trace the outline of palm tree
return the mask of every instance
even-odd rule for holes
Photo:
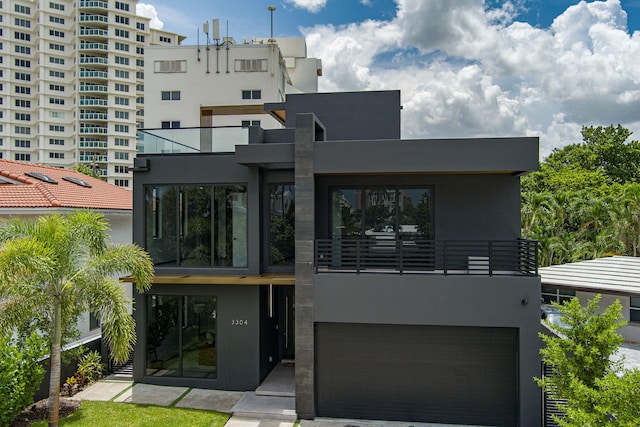
[[[74,327],[80,314],[87,311],[92,313],[100,320],[105,341],[109,347],[114,360],[122,361],[127,358],[135,342],[134,321],[129,314],[130,300],[125,296],[122,288],[114,277],[119,274],[132,274],[136,279],[136,286],[140,293],[150,288],[153,276],[153,265],[147,253],[137,246],[129,244],[111,244],[108,236],[109,226],[103,215],[89,211],[81,211],[65,216],[57,214],[40,217],[36,220],[14,219],[7,222],[0,230],[0,332],[10,333],[18,328],[37,327],[50,341],[51,372],[48,407],[49,411],[49,426],[57,426],[60,400],[60,387],[61,347],[68,331]]]

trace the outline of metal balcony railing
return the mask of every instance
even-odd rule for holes
[[[360,273],[364,272],[371,273],[425,273],[449,275],[501,275],[538,276],[537,242],[532,240],[486,241],[397,240],[362,239],[320,239],[315,241],[315,269],[317,273],[338,271]]]

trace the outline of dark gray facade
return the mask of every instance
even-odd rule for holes
[[[160,316],[148,316],[149,296],[136,295],[139,338],[135,358],[135,381],[252,391],[278,360],[295,357],[297,414],[302,418],[331,416],[500,425],[540,425],[541,394],[532,377],[539,375],[539,318],[540,280],[537,274],[535,243],[520,240],[520,175],[538,168],[538,138],[511,138],[439,140],[400,140],[399,91],[362,93],[308,94],[289,96],[286,103],[265,105],[287,124],[287,129],[270,131],[250,128],[248,145],[237,145],[235,153],[202,153],[190,155],[150,155],[139,158],[134,184],[134,241],[152,246],[159,239],[178,253],[169,263],[156,264],[156,282],[150,294],[183,296],[177,318],[187,330],[196,328],[192,298],[215,295],[215,315],[209,315],[209,329],[215,328],[215,374],[207,378],[182,377],[173,367],[175,360],[197,373],[214,371],[204,347],[213,340],[183,333],[177,357],[161,359],[163,369],[152,370],[147,334],[156,332],[147,324]],[[208,224],[198,248],[186,236],[198,228],[188,220],[196,216]],[[295,314],[295,352],[281,333],[284,319]],[[345,407],[338,392],[352,393],[353,384],[366,391]],[[387,389],[394,399],[389,410],[378,402]],[[178,226],[163,228],[166,215],[176,215]],[[287,276],[295,286],[277,281],[277,274]],[[296,245],[290,257],[282,239]],[[289,228],[281,226],[290,203]],[[211,365],[191,361],[194,354]],[[335,337],[351,337],[337,346]],[[467,416],[460,416],[459,407],[468,407]],[[438,389],[446,399],[437,404]],[[175,232],[175,242],[165,236]]]

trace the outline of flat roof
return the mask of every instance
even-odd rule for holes
[[[591,260],[539,268],[539,273],[542,285],[588,292],[640,296],[640,257],[613,256]]]

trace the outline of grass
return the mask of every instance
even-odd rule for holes
[[[140,405],[128,403],[93,401],[83,401],[79,409],[67,418],[60,420],[59,425],[64,426],[120,427],[181,427],[185,426],[194,427],[222,427],[231,416],[228,414],[211,411],[170,407],[163,407],[151,405]],[[44,420],[31,425],[35,427],[46,427],[48,421]]]

